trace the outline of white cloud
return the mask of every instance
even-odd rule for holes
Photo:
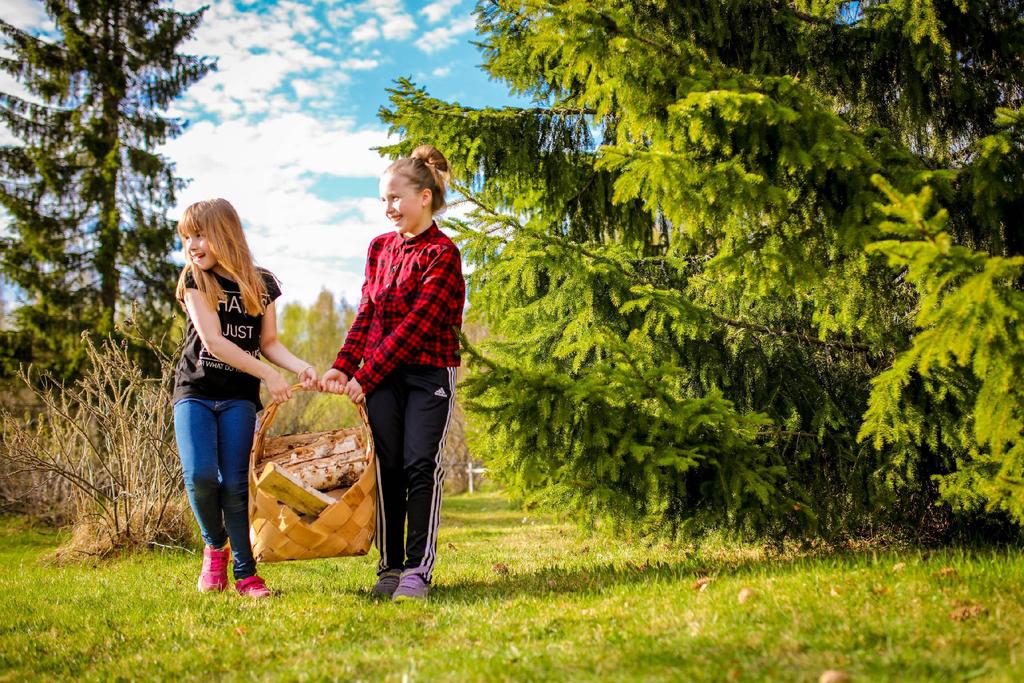
[[[420,14],[425,15],[430,23],[437,23],[448,15],[462,0],[438,0],[427,5],[420,10]]]
[[[352,6],[343,6],[332,8],[327,12],[327,19],[330,24],[340,24],[344,25],[349,23],[355,18],[355,10]]]
[[[379,66],[380,62],[374,59],[364,59],[352,58],[341,62],[338,66],[342,69],[357,71],[364,70],[371,70]]]
[[[22,144],[20,139],[16,137],[10,129],[6,125],[0,124],[0,145],[18,145]],[[0,226],[4,223],[3,219],[0,219]]]
[[[356,43],[373,41],[379,38],[381,34],[378,26],[378,22],[376,18],[371,18],[353,30],[351,34],[351,40]]]
[[[55,26],[43,8],[43,3],[38,0],[4,0],[3,19],[17,28],[37,34],[41,32],[49,33],[55,30]]]
[[[310,8],[291,2],[285,2],[264,13],[239,11],[229,0],[222,0],[210,7],[194,38],[183,49],[194,54],[217,56],[218,68],[189,88],[184,98],[172,113],[196,114],[204,112],[225,118],[247,115],[258,115],[296,108],[287,95],[276,93],[289,80],[331,66],[332,61],[313,52],[297,40],[304,31],[310,31],[318,26]]]
[[[451,25],[434,29],[428,32],[416,43],[417,47],[428,54],[432,54],[447,48],[455,44],[458,37],[474,31],[476,27],[476,20],[472,16],[454,21]]]
[[[26,89],[22,83],[6,72],[0,72],[0,92],[31,101],[40,102],[39,98],[35,97]],[[2,57],[11,58],[10,54],[0,54]]]
[[[313,81],[304,79],[293,79],[290,84],[296,95],[300,99],[309,99],[321,93],[319,86]]]
[[[388,17],[383,24],[381,30],[385,38],[395,40],[403,40],[407,38],[418,28],[412,18],[408,15],[403,14]]]
[[[436,77],[445,77],[449,75],[452,71],[451,67],[439,67],[434,69],[430,74]]]
[[[286,22],[295,34],[314,34],[320,29],[320,21],[313,15],[311,6],[289,0],[279,0],[278,4],[271,9],[270,15],[277,21]]]
[[[403,40],[409,37],[417,28],[416,24],[412,17],[405,11],[401,0],[367,0],[363,7],[377,15],[381,22],[380,31],[384,38],[391,40]]]

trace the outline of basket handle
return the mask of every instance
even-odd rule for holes
[[[256,436],[264,436],[275,419],[279,408],[283,404],[275,402],[265,409],[257,427]],[[364,426],[368,426],[369,422],[364,401],[356,404],[361,419],[362,419]],[[322,393],[331,393],[329,392],[322,392],[316,389],[306,389],[303,384],[297,383],[291,387],[291,391],[308,391]]]

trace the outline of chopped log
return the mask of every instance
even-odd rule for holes
[[[336,430],[312,434],[285,435],[267,440],[264,449],[264,462],[276,462],[282,465],[296,464],[307,460],[345,454],[354,454],[364,450],[361,441],[355,434],[349,434],[350,430]]]
[[[357,452],[335,455],[288,464],[278,465],[283,469],[313,488],[323,491],[339,488],[346,488],[354,484],[364,472],[366,465],[366,458],[363,452]]]
[[[315,516],[321,512],[328,506],[334,503],[335,499],[309,486],[290,473],[281,468],[275,463],[268,463],[256,483],[257,487],[298,512]]]

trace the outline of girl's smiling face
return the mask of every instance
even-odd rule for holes
[[[197,267],[202,270],[209,270],[217,265],[218,261],[209,248],[205,234],[200,233],[188,234],[185,240],[185,250],[189,260]]]
[[[415,236],[429,227],[433,221],[431,206],[431,191],[427,189],[417,189],[409,179],[399,174],[385,173],[380,180],[380,195],[385,214],[397,231],[405,237]]]

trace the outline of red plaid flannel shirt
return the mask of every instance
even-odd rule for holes
[[[396,232],[380,235],[371,242],[368,253],[362,294],[357,313],[332,367],[357,380],[365,393],[369,393],[401,363],[419,364],[437,367],[455,367],[460,365],[459,342],[456,330],[461,328],[465,291],[459,248],[433,223],[427,230],[411,238],[404,238]]]

